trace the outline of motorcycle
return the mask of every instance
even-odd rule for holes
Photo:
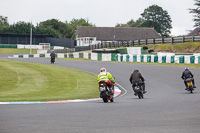
[[[187,80],[186,78],[186,81],[188,88],[187,90],[192,93],[193,93],[193,89],[194,90],[192,81],[193,79],[192,78],[188,78]]]
[[[136,97],[137,95],[139,99],[143,98],[144,96],[143,95],[143,91],[142,87],[139,83],[135,83],[134,90],[135,88]]]
[[[54,64],[55,60],[55,57],[51,57],[51,64]]]
[[[100,81],[99,84],[100,97],[102,98],[105,103],[107,103],[110,99],[110,102],[114,102],[114,85],[109,81]],[[110,85],[112,85],[112,89],[110,91],[109,86]]]

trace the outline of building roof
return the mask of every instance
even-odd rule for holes
[[[197,36],[199,31],[200,31],[200,27],[199,27],[197,28],[196,28],[191,32],[186,36]]]
[[[77,27],[77,35],[79,38],[82,37],[95,37],[98,39],[96,40],[109,41],[114,41],[112,40],[119,41],[135,40],[144,39],[159,38],[160,36],[154,29],[154,28],[135,27],[115,27],[93,27],[79,26],[81,27]]]

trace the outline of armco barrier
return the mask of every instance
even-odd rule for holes
[[[124,54],[106,53],[77,53],[78,52],[74,53],[56,54],[56,57],[59,58],[82,58],[94,60],[99,61],[108,61],[127,62],[143,62],[164,63],[180,63],[195,64],[199,64],[200,62],[200,55],[134,55]],[[41,57],[50,58],[50,54],[49,53],[47,54],[35,54],[27,55],[29,54],[19,55],[13,55],[12,59],[13,58],[36,58]]]

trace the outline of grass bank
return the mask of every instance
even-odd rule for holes
[[[0,48],[0,54],[30,54],[30,49],[24,49],[10,48]],[[36,54],[37,50],[36,49],[32,49],[32,54]]]
[[[93,98],[99,96],[98,88],[95,75],[81,71],[52,65],[48,65],[22,62],[6,60],[0,59],[0,75],[4,75],[0,77],[0,102],[7,101],[44,101],[59,100],[74,99]]]
[[[200,42],[188,42],[188,43],[172,44],[163,44],[149,45],[144,45],[149,48],[147,49],[151,49],[155,51],[153,52],[165,52],[180,53],[200,53]]]

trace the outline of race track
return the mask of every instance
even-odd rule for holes
[[[116,98],[114,103],[103,103],[102,100],[76,103],[61,103],[14,105],[0,105],[0,133],[134,133],[200,133],[200,69],[192,68],[190,69],[194,75],[197,87],[193,94],[186,92],[181,76],[184,67],[157,66],[153,65],[145,65],[126,63],[118,63],[91,61],[80,61],[60,60],[56,59],[55,65],[77,69],[98,74],[101,67],[105,67],[115,78],[117,83],[121,85],[126,90],[122,90],[122,95]],[[146,80],[146,87],[147,93],[144,97],[144,99],[139,99],[133,95],[133,93],[129,79],[130,75],[136,67],[138,68]],[[46,58],[33,58],[25,59],[19,58],[21,59],[11,59],[13,60],[46,64],[50,64],[50,60]],[[6,55],[0,55],[0,58],[8,59]]]

